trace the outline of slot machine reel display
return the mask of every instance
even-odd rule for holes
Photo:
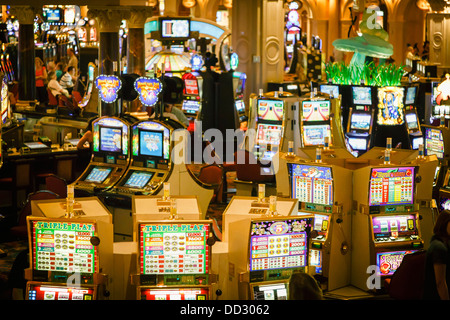
[[[211,285],[216,277],[210,273],[211,255],[211,247],[214,243],[212,236],[212,220],[167,220],[163,221],[137,221],[138,241],[138,273],[133,276],[133,282],[136,286],[138,300],[208,300],[212,298]]]
[[[406,87],[405,100],[404,99],[405,119],[406,127],[409,140],[409,148],[414,150],[418,150],[420,144],[424,144],[423,136],[417,112],[416,104],[418,91],[419,86],[410,86]]]
[[[354,216],[352,228],[353,247],[352,262],[352,284],[362,290],[374,290],[382,288],[368,288],[367,281],[367,268],[372,265],[376,267],[376,275],[383,279],[392,275],[401,263],[404,255],[422,249],[424,245],[421,233],[421,223],[419,218],[418,207],[415,202],[416,182],[418,167],[412,166],[399,167],[399,166],[388,165],[381,167],[367,167],[356,170],[353,190],[354,198],[357,202],[357,211]]]

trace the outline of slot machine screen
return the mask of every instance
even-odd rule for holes
[[[348,142],[352,149],[355,150],[367,150],[367,140],[362,138],[356,138],[350,137],[349,139],[348,137]]]
[[[369,114],[365,113],[352,113],[351,117],[350,128],[352,130],[358,130],[369,131],[371,124],[371,120],[372,116]]]
[[[107,127],[101,126],[100,129],[100,151],[107,152],[122,153],[122,129],[120,128]]]
[[[124,185],[125,187],[141,189],[145,187],[150,179],[154,176],[154,172],[134,171],[129,177],[125,183]]]
[[[39,283],[27,283],[28,300],[72,300],[76,301],[85,300],[94,300],[96,295],[95,289],[93,288],[82,287],[80,288],[75,287],[73,288],[66,286],[50,285]]]
[[[445,197],[442,197],[439,199],[440,205],[439,209],[440,211],[445,210],[450,210],[450,198]]]
[[[101,183],[103,183],[109,175],[111,173],[112,169],[111,167],[94,167],[90,172],[85,179],[86,182]]]
[[[325,215],[315,214],[314,217],[314,222],[312,228],[312,230],[317,232],[317,236],[316,237],[311,239],[312,240],[325,240],[327,237],[329,229],[330,216],[329,215]]]
[[[182,111],[189,113],[195,114],[196,113],[200,110],[200,103],[199,101],[191,100],[183,100],[182,107]]]
[[[332,98],[338,98],[339,96],[339,86],[337,85],[320,85],[320,92],[329,94]]]
[[[198,83],[196,79],[184,79],[185,89],[185,94],[188,95],[197,95],[199,94]]]
[[[375,242],[390,241],[393,239],[404,238],[408,238],[408,240],[410,236],[418,236],[418,230],[415,215],[384,215],[380,216],[372,216],[372,227],[374,240]]]
[[[324,167],[289,163],[288,165],[291,187],[291,197],[298,200],[300,202],[320,204],[327,205],[333,205],[333,185],[332,170],[328,167]]]
[[[353,86],[352,89],[353,104],[356,105],[372,105],[372,96],[371,87],[363,87]]]
[[[140,135],[139,139],[140,143],[139,149],[140,151],[140,155],[161,158],[163,158],[164,150],[164,131],[155,131],[139,130],[139,135]]]
[[[164,38],[188,38],[190,35],[190,21],[187,19],[161,19],[161,37]]]
[[[418,87],[414,86],[412,87],[408,87],[407,89],[405,101],[405,105],[412,105],[415,103],[417,88]]]
[[[394,168],[372,168],[370,177],[369,196],[369,205],[372,206],[399,205],[404,204],[413,204],[415,181],[415,167],[396,167]]]
[[[280,144],[283,133],[283,127],[280,125],[273,125],[269,124],[259,123],[258,126],[256,143],[259,144],[265,144],[278,145]]]
[[[403,260],[403,259],[406,254],[410,254],[415,252],[418,250],[408,250],[404,251],[382,252],[376,253],[377,276],[392,276],[398,268]]]
[[[307,252],[308,244],[307,237],[308,219],[299,217],[280,220],[252,220],[250,226],[250,233],[249,272],[258,271],[280,269],[304,267],[307,265]]]
[[[235,106],[238,113],[244,113],[245,111],[245,105],[243,100],[236,100],[235,102]]]
[[[47,22],[60,22],[62,19],[62,10],[57,8],[58,9],[55,9],[43,8],[43,14],[46,21]]]
[[[306,101],[302,102],[302,121],[307,122],[324,121],[328,121],[330,118],[330,101],[328,100],[326,101]]]
[[[288,300],[288,283],[282,282],[280,283],[266,284],[252,285],[253,300]]]
[[[97,272],[97,263],[98,258],[97,253],[97,247],[91,244],[90,239],[96,235],[96,227],[95,223],[83,222],[43,220],[30,220],[31,226],[32,265],[32,270],[51,271],[55,271],[69,273],[80,272],[78,273],[91,274]]]
[[[331,132],[330,125],[309,125],[307,126],[303,126],[303,135],[304,145],[307,146],[323,145],[325,142],[325,137],[331,137]]]
[[[415,113],[407,113],[405,116],[406,121],[409,129],[418,129],[418,125],[417,116]]]
[[[439,159],[443,159],[444,157],[444,145],[443,136],[441,130],[430,128],[425,128],[425,154],[427,155],[431,155],[435,154]]]
[[[197,222],[153,223],[142,223],[139,225],[140,265],[140,273],[144,275],[167,274],[208,274],[209,270],[210,249],[207,241],[210,231],[210,224],[206,222]]]
[[[413,138],[412,143],[412,149],[414,150],[418,150],[420,146],[421,143],[423,146],[423,137],[415,137],[417,138]]]
[[[377,123],[380,125],[401,125],[404,121],[403,106],[404,88],[400,87],[385,87],[381,88],[378,88],[378,108]]]
[[[264,100],[260,99],[257,103],[258,103],[258,120],[278,121],[282,121],[284,117],[284,102],[281,100]]]
[[[141,288],[141,300],[207,300],[209,295],[209,289],[205,287],[195,288],[164,288],[160,289],[156,288]]]
[[[436,99],[440,92],[437,89],[439,85],[439,82],[432,82],[431,85],[431,90],[432,106],[436,106],[437,104]]]

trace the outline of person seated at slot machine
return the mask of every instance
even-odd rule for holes
[[[64,88],[70,93],[71,93],[74,87],[74,83],[76,82],[76,78],[75,74],[76,70],[74,67],[70,66],[67,68],[67,72],[62,76],[60,81],[60,85]]]
[[[323,293],[316,279],[310,275],[306,273],[300,272],[294,272],[291,276],[289,283],[289,295],[288,300],[323,300]]]
[[[89,120],[83,135],[80,139],[77,144],[77,148],[78,150],[82,150],[87,148],[91,148],[93,141],[93,136],[92,129],[93,131],[92,124],[93,122],[96,118],[95,117]],[[88,143],[88,147],[86,144],[86,141]]]
[[[56,72],[52,71],[48,73],[48,88],[57,99],[59,95],[62,94],[68,98],[72,97],[68,91],[60,85],[58,81],[57,82],[57,77]]]
[[[164,109],[163,116],[171,119],[177,121],[186,125],[189,125],[189,121],[187,119],[184,115],[182,111],[178,109],[181,115],[180,116],[178,112],[177,114],[177,110],[173,111],[177,108],[170,104],[165,103],[164,105]],[[155,118],[156,112],[152,112],[154,113],[149,117],[151,118]]]
[[[57,77],[57,81],[59,82],[64,73],[63,71],[64,67],[62,62],[59,62],[56,64],[55,71]]]
[[[426,253],[424,290],[423,295],[424,300],[449,300],[450,298],[449,288],[450,282],[450,211],[444,209],[439,215],[434,225],[432,238]]]

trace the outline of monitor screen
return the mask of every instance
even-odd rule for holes
[[[243,100],[236,100],[235,102],[235,106],[238,113],[244,113],[245,111],[245,105]]]
[[[371,114],[367,113],[352,113],[351,118],[350,125],[350,129],[353,130],[358,130],[369,131],[370,129],[372,117]]]
[[[139,298],[142,300],[208,300],[209,294],[209,288],[205,287],[181,288],[173,288],[169,287],[165,288],[148,288],[142,287],[140,293],[141,297]]]
[[[254,300],[288,300],[288,283],[282,282],[280,283],[252,285],[253,297]]]
[[[140,151],[140,155],[147,156],[162,158],[164,153],[164,131],[149,131],[140,129],[139,131]]]
[[[72,300],[76,301],[85,300],[92,300],[96,299],[95,294],[94,288],[84,287],[71,287],[64,285],[49,284],[37,283],[29,283],[27,291],[28,291],[28,300]]]
[[[450,198],[445,197],[441,197],[439,200],[440,204],[440,208],[439,206],[440,211],[445,210],[450,210]]]
[[[141,189],[145,187],[154,174],[154,172],[134,171],[129,177],[125,183],[124,185],[125,187]]]
[[[145,275],[158,274],[208,274],[209,270],[210,249],[207,243],[210,231],[210,223],[194,222],[192,223],[179,221],[172,223],[142,223],[139,225],[140,243],[140,273]]]
[[[439,159],[443,159],[444,157],[444,143],[442,131],[437,129],[431,128],[425,128],[425,154],[427,155],[431,155],[435,154]]]
[[[416,113],[407,113],[405,116],[406,122],[409,129],[418,129],[418,122]]]
[[[259,144],[265,144],[278,145],[280,144],[283,133],[283,127],[280,125],[273,125],[261,123],[259,123],[258,126],[256,143]]]
[[[195,100],[183,100],[182,106],[182,110],[187,113],[190,114],[196,114],[200,109],[200,102]]]
[[[199,93],[198,83],[196,79],[184,79],[185,89],[185,94],[188,95],[198,95]]]
[[[307,126],[303,126],[303,137],[304,145],[307,146],[324,145],[325,143],[325,137],[331,137],[331,132],[330,125],[309,125]]]
[[[330,119],[330,100],[324,101],[302,101],[302,122],[328,121]]]
[[[381,88],[378,88],[378,108],[377,123],[380,125],[400,125],[404,123],[403,104],[404,88],[400,87],[385,87]]]
[[[256,271],[280,269],[304,267],[307,265],[307,250],[308,246],[307,235],[307,218],[295,217],[297,218],[288,218],[281,220],[277,219],[251,221],[250,230],[249,272]]]
[[[363,87],[353,86],[352,89],[353,104],[356,105],[372,105],[372,96],[371,87]]]
[[[61,9],[57,8],[56,9],[44,8],[43,10],[43,14],[45,18],[46,22],[60,22],[62,19]]]
[[[390,168],[372,168],[370,177],[369,196],[369,205],[372,206],[397,205],[404,204],[413,204],[414,192],[415,172],[414,167],[394,167]]]
[[[412,149],[414,150],[418,150],[421,143],[422,145],[424,144],[423,137],[421,136],[419,137],[417,137],[413,138],[412,143]]]
[[[85,179],[85,181],[89,182],[98,183],[103,183],[109,175],[111,173],[112,169],[111,167],[94,167],[90,172]]]
[[[411,105],[415,103],[417,88],[418,87],[414,86],[412,87],[408,87],[406,92],[405,105]]]
[[[349,137],[348,140],[349,145],[350,145],[353,150],[363,150],[361,151],[367,150],[367,139],[361,138],[357,138]]]
[[[259,101],[258,99],[258,119],[261,120],[282,121],[284,117],[284,102],[281,100],[264,100],[260,99]]]
[[[431,90],[432,106],[436,106],[437,104],[436,99],[440,92],[437,89],[439,85],[439,82],[432,82],[431,85]]]
[[[162,19],[161,22],[161,34],[162,38],[188,38],[190,35],[190,21],[187,19]]]
[[[122,151],[122,129],[120,128],[109,127],[101,126],[100,129],[100,151],[107,152],[114,152],[121,153]]]
[[[41,142],[27,142],[23,144],[32,150],[32,151],[35,150],[49,148],[48,146]]]
[[[97,272],[97,268],[96,264],[98,260],[97,253],[97,247],[92,244],[90,240],[96,235],[96,223],[66,221],[62,220],[58,221],[50,220],[31,220],[31,239],[32,251],[32,270],[55,271],[70,273],[78,272],[91,274]]]
[[[338,98],[339,96],[339,86],[337,85],[320,85],[320,92],[329,94],[332,98]]]
[[[330,217],[329,215],[325,215],[315,214],[314,217],[314,222],[312,227],[312,231],[313,230],[317,232],[317,236],[310,240],[325,240],[327,237],[329,229]]]
[[[327,167],[313,166],[309,165],[295,164],[290,163],[288,167],[289,169],[291,188],[291,197],[298,200],[300,202],[320,204],[327,205],[333,205],[333,181],[331,168]]]
[[[415,252],[418,250],[401,250],[403,251],[383,252],[379,252],[376,254],[377,276],[392,276],[398,268],[403,260],[403,259],[406,254],[410,254]]]

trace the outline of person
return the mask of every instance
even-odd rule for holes
[[[92,149],[93,138],[93,134],[92,132],[93,130],[92,125],[93,121],[97,119],[98,118],[94,117],[89,120],[84,133],[82,137],[80,139],[77,144],[77,148],[78,150],[82,150],[87,148],[86,143],[87,142],[89,146],[90,149]]]
[[[56,72],[52,71],[48,73],[48,83],[47,88],[50,89],[51,93],[56,97],[61,94],[65,95],[67,98],[71,98],[71,96],[69,92],[61,86],[57,80]]]
[[[69,60],[67,64],[67,68],[72,67],[75,69],[75,74],[77,74],[78,66],[78,60],[73,49],[72,48],[68,48],[70,49],[67,49],[67,54],[69,58]]]
[[[296,272],[291,275],[289,282],[289,300],[323,300],[323,295],[322,290],[319,285],[316,279],[310,275],[306,273]]]
[[[176,115],[172,113],[172,106],[173,105],[165,103],[167,104],[164,104],[164,108],[163,117],[166,117],[176,121],[181,122],[177,117]],[[155,118],[156,114],[155,110],[150,117],[151,118]]]
[[[75,68],[71,66],[67,68],[67,72],[62,76],[60,81],[60,85],[65,89],[71,94],[74,87],[75,73]]]
[[[59,82],[64,73],[63,72],[63,66],[62,62],[58,62],[56,65],[55,71],[56,73],[58,83]]]
[[[185,115],[183,111],[182,111],[177,107],[171,104],[168,104],[167,112],[170,112],[176,116],[179,122],[183,123],[184,125],[189,126],[189,121]]]
[[[423,45],[422,57],[421,57],[423,61],[428,61],[429,59],[429,42],[430,41],[426,40]]]
[[[36,91],[37,99],[40,103],[44,104],[47,103],[48,99],[48,95],[46,90],[46,86],[45,82],[47,81],[47,77],[48,77],[46,69],[43,62],[39,57],[35,57],[35,73]]]
[[[450,252],[449,248],[450,232],[450,210],[443,210],[436,220],[433,230],[433,235],[426,253],[425,270],[424,291],[423,296],[424,300],[449,300],[450,267]]]

